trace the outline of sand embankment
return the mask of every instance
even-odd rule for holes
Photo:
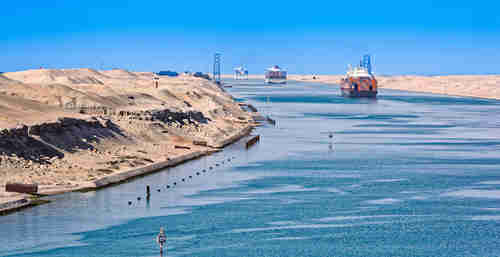
[[[377,76],[380,88],[393,89],[407,91],[431,93],[455,96],[472,97],[494,99],[500,99],[500,75],[460,75],[438,76]],[[338,84],[343,75],[317,75],[315,80],[312,75],[290,75],[288,79],[298,81],[315,82],[333,84]]]
[[[47,194],[104,186],[179,163],[214,151],[215,147],[220,147],[238,139],[248,133],[254,125],[252,114],[244,111],[231,97],[216,85],[206,80],[189,76],[172,77],[161,77],[157,88],[154,82],[154,74],[146,72],[131,72],[123,70],[100,71],[88,69],[50,70],[42,69],[0,74],[0,207],[12,208],[26,203],[26,195],[5,192],[5,184],[11,182],[39,184],[40,193]],[[206,142],[207,146],[194,145],[195,141]],[[18,200],[18,204],[6,204]]]

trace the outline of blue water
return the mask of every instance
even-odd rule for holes
[[[261,135],[261,142],[246,151],[242,141],[219,153],[123,184],[95,192],[59,195],[52,203],[0,218],[0,256],[159,256],[158,247],[153,239],[162,225],[167,232],[168,256],[469,256],[500,256],[500,101],[452,97],[383,90],[377,100],[339,98],[339,87],[299,83],[282,86],[266,86],[257,81],[238,82],[229,90],[237,99],[245,99],[278,121],[276,127],[266,125],[253,132]],[[151,185],[153,194],[149,203],[144,200],[145,185]]]

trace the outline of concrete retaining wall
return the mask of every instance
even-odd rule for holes
[[[16,200],[0,204],[0,216],[2,215],[6,215],[12,212],[28,207],[31,205],[31,201],[27,199],[23,198],[23,199]]]
[[[97,180],[87,186],[80,187],[75,189],[53,192],[50,194],[58,194],[73,191],[95,190],[101,188],[126,181],[135,177],[146,175],[166,168],[175,166],[184,162],[204,156],[218,151],[218,150],[209,149],[207,150],[198,151],[190,153],[165,161],[152,164],[147,166],[110,175],[106,177]],[[32,206],[45,203],[45,201],[43,200],[32,201],[28,199],[21,199],[0,204],[0,215],[3,215]],[[248,126],[236,134],[218,143],[218,147],[223,147],[237,141],[251,132],[254,127],[252,126]]]
[[[247,135],[252,131],[254,127],[252,126],[247,126],[246,128],[234,135],[226,139],[219,142],[218,143],[215,147],[224,147],[238,140]]]
[[[81,190],[90,189],[95,189],[100,188],[119,183],[138,176],[142,176],[151,173],[170,167],[172,167],[187,161],[198,158],[205,155],[215,152],[214,150],[203,150],[194,152],[165,161],[152,164],[148,166],[126,171],[108,176],[97,180],[93,182],[94,186],[81,189]],[[223,147],[228,145],[236,141],[249,134],[252,130],[254,126],[248,126],[236,134],[226,139],[219,142],[218,147]]]
[[[148,166],[126,171],[116,174],[111,175],[94,181],[94,187],[84,188],[85,189],[93,189],[100,188],[114,184],[122,182],[135,177],[144,175],[170,167],[180,164],[189,160],[195,159],[213,152],[214,151],[200,151],[194,152],[165,161],[152,164]]]

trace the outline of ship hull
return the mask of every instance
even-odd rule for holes
[[[357,98],[376,98],[377,94],[377,91],[358,91],[352,90],[349,88],[341,88],[342,96],[346,97]]]
[[[274,79],[266,78],[265,81],[266,84],[285,84],[287,83],[286,79]]]

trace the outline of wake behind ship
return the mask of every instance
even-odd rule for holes
[[[349,68],[344,78],[342,78],[340,83],[341,87],[342,96],[351,97],[365,97],[374,98],[377,96],[378,90],[377,81],[371,71],[371,63],[369,55],[365,55],[359,66],[354,68],[350,67]]]
[[[286,84],[287,78],[287,71],[281,68],[277,65],[267,69],[265,75],[265,83],[270,84]]]

